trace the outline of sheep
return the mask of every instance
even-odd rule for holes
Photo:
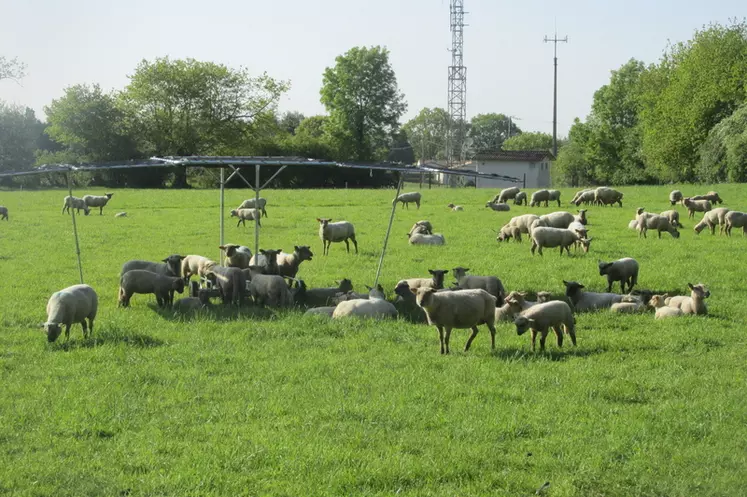
[[[446,206],[448,207],[453,211],[462,211],[464,210],[463,206],[459,205],[456,205],[452,203],[450,203]]]
[[[537,300],[536,302],[524,300],[527,294],[524,292],[511,291],[504,299],[505,304],[501,307],[497,307],[495,312],[496,322],[501,321],[513,321],[516,315],[518,315],[525,310],[537,304],[550,301],[551,293],[542,291],[537,292]]]
[[[485,207],[488,208],[488,207],[497,212],[505,212],[510,211],[510,207],[508,204],[504,203],[496,203],[488,202]]]
[[[518,335],[524,334],[527,330],[531,330],[532,351],[535,352],[536,337],[539,332],[540,336],[540,347],[541,351],[545,351],[545,341],[550,328],[556,333],[558,347],[562,347],[563,339],[563,328],[570,337],[574,346],[577,345],[575,333],[575,322],[570,306],[566,303],[562,301],[552,301],[533,306],[528,309],[515,318],[514,321]]]
[[[613,262],[606,262],[599,260],[598,265],[600,276],[607,276],[608,286],[606,291],[611,292],[612,286],[615,281],[620,281],[621,293],[625,293],[625,286],[628,285],[628,293],[636,285],[639,271],[639,264],[635,259],[627,257]]]
[[[294,298],[283,277],[275,274],[263,274],[263,266],[250,265],[247,269],[241,270],[250,282],[247,286],[254,302],[260,306],[267,305],[271,307],[291,307],[294,303]]]
[[[676,228],[683,228],[684,226],[680,223],[679,218],[679,212],[675,210],[668,210],[660,213],[661,216],[665,217],[669,220],[670,224]]]
[[[340,221],[332,223],[332,219],[326,218],[316,218],[320,224],[319,231],[319,235],[323,243],[323,255],[328,255],[329,248],[333,242],[345,242],[347,251],[349,254],[349,245],[348,238],[352,241],[355,247],[355,253],[358,254],[358,247],[355,235],[355,229],[352,223],[345,221]]]
[[[417,222],[416,222],[408,233],[408,237],[415,233],[432,234],[432,230],[433,230],[432,226],[430,222],[426,220],[422,220]]]
[[[527,196],[526,192],[523,192],[523,191],[518,193],[514,199],[514,204],[517,205],[527,205]]]
[[[520,187],[511,187],[502,190],[498,195],[494,197],[492,203],[506,203],[507,200],[516,198],[516,197],[520,192]]]
[[[560,198],[562,193],[558,190],[548,190],[548,201],[557,201],[558,205],[558,207],[561,207],[561,202]]]
[[[394,292],[397,296],[393,303],[399,315],[403,317],[407,320],[414,323],[427,323],[427,317],[425,311],[417,305],[417,301],[415,295],[412,291],[412,287],[404,280],[397,283]]]
[[[565,211],[557,211],[538,217],[545,224],[540,224],[540,226],[552,227],[557,228],[566,228],[575,220],[575,216],[569,212]]]
[[[495,350],[495,319],[496,297],[482,289],[466,290],[439,293],[435,290],[430,288],[421,288],[416,291],[416,301],[418,306],[424,309],[429,325],[435,325],[439,333],[441,354],[450,354],[449,344],[452,328],[462,329],[471,328],[472,332],[465,345],[464,352],[468,351],[472,342],[478,333],[477,325],[486,324],[491,334],[491,349]]]
[[[455,287],[458,289],[483,289],[496,298],[497,306],[502,306],[506,295],[506,291],[500,279],[494,276],[484,276],[466,275],[469,269],[459,266],[452,269],[452,274],[455,279]]]
[[[566,297],[568,297],[577,312],[608,308],[615,303],[623,302],[623,295],[612,293],[599,293],[582,291],[586,287],[582,284],[574,281],[569,281],[562,280],[566,288]]]
[[[350,279],[345,278],[335,284],[339,286],[330,288],[317,288],[307,289],[305,292],[303,304],[308,307],[316,307],[325,306],[335,297],[337,293],[343,293],[354,290]]]
[[[682,200],[682,204],[688,209],[688,217],[693,218],[695,212],[706,212],[710,211],[712,207],[710,202],[707,200],[693,200],[689,197],[687,197]]]
[[[0,206],[0,220],[9,220],[8,212],[8,208],[4,206]]]
[[[587,225],[588,221],[586,215],[587,210],[585,209],[578,209],[578,214],[574,216],[574,221],[578,222],[584,225]]]
[[[668,232],[673,238],[680,238],[680,233],[669,221],[666,217],[659,215],[647,213],[647,217],[639,216],[637,226],[639,233],[639,239],[641,235],[645,238],[647,238],[646,234],[648,229],[656,230],[658,234],[658,238],[661,239],[661,233],[664,231]]]
[[[531,232],[531,227],[535,221],[539,220],[539,216],[532,214],[524,214],[526,215],[517,216],[510,219],[508,224],[519,228],[520,232],[528,234]]]
[[[690,198],[695,201],[700,200],[707,200],[713,204],[718,204],[723,202],[718,193],[714,191],[710,191],[704,195],[697,195]]]
[[[663,295],[652,295],[649,301],[648,305],[655,309],[655,319],[661,319],[669,317],[676,317],[681,316],[684,314],[681,308],[668,307],[665,303],[666,299],[669,298],[668,293]]]
[[[591,189],[585,189],[587,190],[582,190],[576,193],[570,203],[578,206],[582,203],[587,205],[593,203],[595,198],[595,191]]]
[[[248,268],[252,255],[251,250],[247,247],[242,246],[235,244],[225,244],[219,246],[219,249],[225,252],[226,256],[224,260],[224,266],[229,267],[235,267],[241,269]]]
[[[411,289],[417,289],[422,287],[438,289],[442,289],[444,286],[444,279],[446,274],[448,274],[449,270],[435,270],[429,269],[428,272],[433,276],[430,278],[414,278],[399,280],[396,286],[398,287],[402,284],[406,285]]]
[[[376,289],[370,289],[369,295],[369,299],[356,299],[344,301],[337,304],[332,315],[332,319],[338,319],[348,317],[362,317],[376,319],[397,318],[397,310],[394,305],[386,300],[380,286]]]
[[[737,228],[741,227],[743,231],[743,237],[747,232],[747,213],[738,211],[731,211],[725,214],[725,232],[727,236],[731,236],[732,228],[737,227]]]
[[[120,213],[116,213],[114,217],[117,218],[127,217],[127,212],[118,212]]]
[[[421,199],[421,194],[418,192],[410,192],[401,194],[393,200],[392,205],[396,205],[398,202],[402,202],[404,207],[409,208],[409,203],[415,202],[417,207],[419,210]]]
[[[126,262],[122,267],[120,273],[120,277],[130,270],[139,269],[148,271],[165,276],[174,277],[180,277],[180,269],[181,263],[184,258],[183,256],[174,254],[167,257],[160,262],[154,262],[142,260],[131,260]],[[173,291],[170,291],[169,300],[173,301]]]
[[[326,306],[322,307],[318,307],[309,309],[304,312],[305,315],[322,315],[331,318],[336,306]]]
[[[543,255],[542,248],[549,248],[560,247],[560,254],[562,255],[564,248],[570,257],[570,246],[576,242],[580,243],[585,253],[589,253],[588,252],[592,238],[584,238],[575,232],[568,229],[564,229],[538,226],[533,229],[531,234],[532,244],[531,249],[532,256],[538,250],[539,255]]]
[[[681,201],[683,198],[682,192],[678,190],[673,190],[669,195],[669,200],[671,205],[673,206],[677,203]]]
[[[306,260],[311,261],[313,258],[313,252],[311,251],[309,246],[294,246],[294,253],[289,254],[282,252],[276,255],[277,266],[279,275],[287,277],[295,278],[301,263]]]
[[[628,222],[628,228],[633,230],[637,230],[638,226],[638,220],[636,219],[634,219]]]
[[[240,306],[245,294],[247,287],[247,275],[239,267],[226,267],[214,266],[203,276],[211,282],[213,287],[218,289],[224,305],[232,304]]]
[[[118,306],[128,307],[133,294],[146,294],[153,293],[156,297],[157,303],[159,307],[173,304],[173,292],[174,290],[181,294],[184,290],[185,286],[185,281],[181,278],[161,275],[147,270],[138,269],[128,271],[121,276],[118,300]]]
[[[61,333],[64,324],[66,339],[69,340],[70,328],[73,323],[81,323],[84,338],[93,335],[94,322],[98,307],[98,297],[96,291],[88,285],[78,284],[63,289],[52,294],[46,306],[47,318],[46,322],[41,325],[46,333],[48,342],[54,342]]]
[[[82,199],[88,207],[100,207],[100,215],[104,214],[103,213],[103,207],[107,205],[108,201],[113,197],[113,193],[106,193],[103,196],[85,195]]]
[[[278,249],[274,250],[270,249],[260,249],[258,254],[253,255],[249,262],[249,266],[254,265],[262,268],[262,274],[273,275],[278,275],[280,270],[278,266],[278,255],[282,253],[282,249]]]
[[[546,207],[548,206],[549,195],[549,191],[545,189],[541,189],[533,193],[529,205],[530,207],[539,206],[543,201]]]
[[[716,226],[719,226],[719,231],[720,233],[724,232],[726,223],[726,214],[731,211],[727,208],[716,208],[709,211],[705,212],[702,219],[694,228],[695,233],[698,234],[707,227],[710,229],[712,235],[714,235]]]
[[[440,233],[436,233],[429,235],[418,233],[414,233],[408,240],[411,245],[445,245],[445,239],[444,235]]]
[[[622,208],[623,193],[611,188],[605,187],[598,187],[594,192],[594,203],[598,205],[612,205],[616,203]]]
[[[80,214],[80,210],[83,210],[85,215],[88,216],[90,212],[90,210],[83,199],[76,197],[72,197],[68,195],[64,197],[63,204],[62,213],[70,212],[70,208],[76,209],[76,214]]]
[[[513,237],[517,243],[522,241],[521,234],[521,229],[517,226],[511,225],[510,223],[503,226],[497,234],[496,240],[499,242],[506,241]]]
[[[614,313],[638,313],[646,311],[646,306],[643,302],[639,301],[634,302],[623,302],[612,304],[610,311]]]
[[[173,309],[175,314],[186,314],[196,312],[206,307],[207,307],[207,303],[202,299],[198,297],[185,297],[178,300],[174,302]]]
[[[582,239],[588,238],[588,230],[585,225],[577,221],[573,221],[568,227],[567,229],[572,231],[576,233]],[[579,241],[573,243],[574,247],[574,250],[576,250],[582,245],[579,239]]]
[[[235,209],[230,211],[230,217],[238,217],[237,227],[242,224],[246,226],[245,220],[256,220],[258,226],[261,227],[260,216],[261,218],[261,211],[255,208],[249,209]]]
[[[710,291],[701,283],[694,285],[688,282],[687,286],[691,291],[691,296],[678,296],[666,298],[665,303],[668,307],[681,309],[684,314],[690,314],[703,315],[707,314],[707,307],[703,299],[710,297]]]
[[[197,275],[200,277],[204,277],[206,272],[210,270],[212,267],[217,265],[217,263],[205,257],[197,255],[189,255],[182,258],[181,265],[181,275],[185,282],[188,283],[192,275]]]
[[[262,216],[267,217],[267,213],[266,208],[267,201],[264,197],[260,197],[257,202],[257,198],[252,198],[244,200],[237,208],[237,210],[246,209],[257,209],[261,211]]]

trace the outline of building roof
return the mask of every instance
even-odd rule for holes
[[[548,159],[553,160],[553,154],[548,150],[528,150],[508,151],[501,150],[497,151],[488,151],[476,154],[472,159],[474,161],[514,161],[537,162],[541,162]]]

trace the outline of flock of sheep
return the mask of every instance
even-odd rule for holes
[[[533,351],[538,334],[543,351],[550,328],[556,333],[558,346],[562,346],[564,332],[576,344],[574,313],[602,309],[623,313],[643,312],[653,307],[656,319],[687,314],[708,314],[705,301],[711,294],[703,284],[688,284],[690,296],[656,295],[646,290],[632,290],[638,283],[639,263],[628,257],[611,262],[599,261],[599,274],[607,279],[606,293],[588,292],[580,282],[564,281],[566,293],[553,300],[549,292],[537,292],[537,301],[529,301],[527,293],[515,290],[508,293],[499,278],[492,275],[470,275],[469,268],[457,267],[450,270],[455,282],[449,288],[444,283],[449,270],[432,269],[429,277],[400,280],[394,288],[395,298],[388,301],[380,284],[365,294],[355,293],[350,279],[343,279],[331,288],[310,288],[297,276],[302,262],[312,260],[313,254],[309,246],[295,246],[291,254],[278,249],[260,250],[256,255],[247,247],[235,244],[220,245],[225,260],[218,262],[199,255],[171,255],[159,262],[136,260],[126,262],[120,271],[119,305],[126,307],[134,294],[154,294],[159,305],[184,313],[212,308],[211,298],[219,297],[225,305],[246,305],[249,301],[258,306],[305,309],[307,314],[321,314],[335,319],[356,316],[380,319],[401,317],[410,321],[435,325],[439,332],[441,353],[448,353],[451,329],[472,329],[464,350],[468,350],[481,325],[485,323],[491,334],[491,347],[495,348],[495,322],[512,321],[519,335],[530,331]],[[591,240],[587,235],[587,209],[579,209],[577,214],[561,211],[540,216],[526,214],[514,217],[498,231],[497,241],[520,240],[523,233],[532,239],[531,253],[557,247],[569,254],[571,244],[588,252]],[[64,325],[67,338],[72,323],[82,323],[84,337],[92,333],[98,304],[96,293],[89,285],[74,285],[52,295],[47,306],[47,322],[43,325],[49,341],[57,340]],[[716,192],[704,196],[683,198],[679,191],[670,194],[672,205],[680,201],[691,212],[705,212],[704,218],[694,230],[698,233],[707,225],[714,233],[716,224],[728,235],[734,226],[746,229],[747,214],[722,208],[711,209],[711,203],[723,202]],[[350,240],[359,252],[353,223],[317,217],[324,252],[327,256],[331,244],[344,242],[350,253]],[[678,237],[679,217],[676,210],[654,215],[639,207],[634,221],[641,237],[648,230],[667,231]],[[622,205],[623,193],[610,188],[579,191],[571,202],[575,205]],[[407,235],[411,244],[443,245],[443,234],[434,233],[430,221],[424,220],[415,223]],[[248,199],[230,214],[241,222],[266,216],[266,199]],[[485,205],[499,211],[508,209],[507,199],[526,204],[527,194],[516,188],[507,188]],[[561,200],[558,190],[540,190],[531,196],[530,206]],[[418,191],[398,196],[392,203],[415,203],[419,208],[422,198]],[[91,206],[103,207],[112,195],[107,193],[102,205],[77,202],[66,196],[65,204],[85,211]],[[187,288],[190,296],[174,301],[174,293],[183,293]],[[614,282],[620,282],[620,294],[611,293]]]

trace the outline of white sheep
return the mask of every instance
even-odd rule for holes
[[[461,329],[472,328],[472,333],[465,345],[465,352],[469,350],[471,344],[478,332],[477,325],[486,324],[491,334],[491,349],[495,350],[495,329],[494,322],[495,318],[496,298],[484,290],[464,290],[449,292],[439,292],[430,288],[419,288],[416,293],[417,304],[425,310],[429,324],[436,326],[439,332],[441,354],[450,354],[449,343],[452,328]]]
[[[532,351],[535,351],[536,335],[540,333],[540,347],[541,351],[545,351],[545,341],[550,328],[556,333],[558,347],[562,347],[563,339],[563,328],[570,337],[574,346],[576,346],[575,323],[570,305],[562,301],[553,301],[535,305],[524,311],[514,319],[518,336],[524,334],[527,330],[531,330]]]
[[[266,305],[272,307],[291,307],[294,303],[294,298],[284,278],[278,275],[270,275],[262,273],[263,267],[259,266],[250,265],[248,269],[242,270],[247,277],[251,280],[247,285],[251,296],[256,305],[262,306]]]
[[[139,269],[126,271],[120,278],[120,285],[118,297],[118,306],[128,307],[133,294],[147,294],[154,293],[159,307],[173,304],[173,292],[183,293],[185,286],[185,282],[182,278],[160,275],[147,270]]]
[[[634,302],[623,302],[612,304],[610,311],[614,313],[638,313],[646,311],[646,305],[639,301]]]
[[[718,204],[723,202],[718,193],[714,191],[710,191],[704,195],[697,195],[690,198],[693,200],[707,200],[713,204]]]
[[[668,210],[660,213],[660,215],[665,217],[669,220],[670,224],[676,228],[683,228],[683,225],[680,223],[679,212],[675,210]]]
[[[236,210],[245,209],[260,209],[262,216],[267,217],[267,213],[266,208],[267,201],[264,197],[260,197],[257,202],[257,198],[252,198],[244,200],[239,206]]]
[[[80,210],[83,210],[85,215],[89,215],[90,211],[84,200],[81,198],[76,197],[72,197],[68,195],[64,197],[63,204],[62,213],[69,212],[71,208],[76,209],[76,214],[80,214]]]
[[[499,242],[506,241],[513,237],[517,243],[522,241],[521,234],[521,229],[509,223],[504,225],[497,234],[496,240]]]
[[[181,265],[181,275],[185,282],[189,282],[192,275],[196,275],[200,277],[204,277],[206,272],[210,270],[212,267],[217,265],[217,263],[205,257],[197,255],[189,255],[182,258]]]
[[[579,209],[577,215],[574,215],[574,221],[578,222],[584,225],[588,225],[588,221],[586,215],[587,210],[585,209]]]
[[[418,192],[410,192],[401,194],[393,200],[392,205],[399,203],[397,202],[402,202],[404,207],[407,207],[409,210],[409,203],[415,202],[417,207],[419,210],[421,199],[421,194]]]
[[[398,287],[403,284],[407,285],[411,289],[415,290],[422,287],[427,288],[441,289],[444,288],[444,283],[445,275],[448,274],[449,270],[435,270],[429,269],[428,272],[432,275],[431,278],[417,278],[403,279],[399,281],[396,286]]]
[[[294,246],[294,251],[291,255],[283,252],[276,255],[278,271],[278,275],[295,278],[300,265],[304,261],[311,261],[313,258],[313,252],[311,251],[309,246]]]
[[[408,233],[408,237],[415,233],[432,234],[432,229],[433,231],[432,224],[427,220],[423,220],[416,222]]]
[[[579,312],[599,309],[610,308],[615,303],[623,302],[623,295],[612,293],[605,293],[587,292],[583,290],[586,287],[582,284],[574,281],[569,281],[562,280],[566,288],[566,295],[573,305],[575,310]]]
[[[54,342],[62,332],[62,327],[64,324],[66,337],[69,341],[70,328],[73,323],[81,323],[84,339],[93,334],[94,320],[96,316],[98,307],[98,296],[94,289],[88,285],[80,284],[68,287],[52,294],[46,306],[47,320],[42,326],[46,333],[48,342]]]
[[[708,311],[704,299],[710,297],[710,291],[701,283],[694,285],[688,282],[687,286],[691,291],[691,296],[677,296],[666,298],[664,303],[669,307],[681,309],[684,314],[706,315]]]
[[[319,231],[319,235],[323,243],[323,255],[328,255],[329,248],[333,242],[335,243],[345,241],[347,251],[349,254],[349,244],[348,240],[352,241],[355,247],[355,253],[358,254],[358,247],[355,235],[355,229],[352,223],[345,221],[340,221],[332,223],[332,219],[326,218],[316,218],[320,224]]]
[[[731,211],[725,214],[725,232],[727,236],[731,236],[731,232],[733,227],[739,228],[741,227],[743,231],[743,235],[747,234],[747,213],[738,211]]]
[[[580,191],[576,193],[571,201],[571,203],[577,206],[581,205],[581,203],[588,205],[594,202],[595,195],[595,191],[592,189],[586,189]]]
[[[655,319],[659,319],[682,316],[684,314],[682,309],[667,306],[665,302],[669,297],[668,293],[663,295],[652,295],[649,301],[648,305],[655,309]]]
[[[622,209],[622,201],[624,194],[614,189],[606,187],[598,187],[594,192],[594,203],[597,205],[613,205],[617,202]]]
[[[539,226],[534,228],[531,233],[532,245],[530,250],[533,256],[536,249],[540,255],[543,255],[543,248],[551,248],[560,247],[560,254],[562,255],[564,248],[570,257],[570,246],[577,242],[580,243],[585,253],[589,253],[588,252],[592,238],[584,238],[574,231],[566,229]]]
[[[670,204],[673,206],[677,203],[682,201],[683,197],[682,192],[679,190],[674,190],[670,192],[669,197]]]
[[[283,253],[281,249],[260,249],[258,254],[253,255],[249,262],[249,266],[256,266],[262,268],[260,273],[268,275],[276,275],[280,274],[278,263],[278,255]]]
[[[527,196],[526,192],[523,192],[523,191],[518,193],[514,199],[514,204],[517,205],[527,205]]]
[[[546,189],[542,189],[535,192],[531,195],[531,199],[529,205],[530,207],[539,206],[544,201],[546,208],[548,205],[549,195],[549,191]]]
[[[414,233],[408,240],[411,245],[445,245],[445,239],[444,235],[440,233],[436,233],[429,235],[418,233]]]
[[[642,234],[643,238],[647,238],[647,230],[649,229],[656,230],[658,234],[658,238],[661,239],[661,232],[668,232],[673,238],[680,238],[680,233],[669,221],[666,217],[659,215],[647,213],[642,213],[637,220],[637,228],[639,232],[639,238]]]
[[[397,310],[394,305],[386,300],[380,289],[371,289],[369,295],[369,299],[355,299],[343,301],[337,304],[332,315],[333,320],[348,317],[361,317],[375,319],[397,318]]]
[[[710,211],[712,207],[710,201],[706,200],[694,200],[689,197],[687,197],[682,200],[682,204],[688,209],[688,217],[693,218],[695,212],[706,212]]]
[[[503,321],[513,321],[515,317],[525,310],[537,304],[550,301],[551,296],[550,292],[541,291],[537,293],[537,301],[528,301],[524,298],[528,295],[524,292],[512,291],[505,297],[503,306],[496,308],[495,317],[496,322]]]
[[[247,247],[229,243],[229,244],[220,245],[219,249],[225,252],[226,256],[224,260],[224,265],[227,267],[235,267],[241,269],[248,268],[252,255],[251,250]]]
[[[634,220],[629,221],[628,226],[629,229],[636,230],[638,229],[638,220],[636,219],[632,219]]]
[[[89,208],[94,207],[100,207],[100,215],[104,214],[103,213],[103,207],[107,205],[108,201],[113,197],[113,193],[106,193],[103,196],[85,195],[82,199]]]
[[[238,217],[237,227],[241,224],[246,225],[245,221],[247,220],[252,221],[256,220],[258,226],[261,227],[260,216],[261,218],[261,211],[255,208],[251,208],[247,209],[235,209],[230,211],[230,217]]]
[[[639,271],[639,264],[635,259],[627,257],[613,262],[606,262],[599,260],[598,265],[600,276],[607,276],[608,286],[606,291],[611,292],[613,282],[620,281],[621,293],[625,293],[625,286],[628,285],[628,293],[636,285]]]
[[[548,191],[548,201],[557,201],[559,207],[561,206],[561,202],[560,198],[562,193],[558,190],[551,189],[549,190]]]
[[[0,206],[0,220],[9,220],[8,212],[8,208],[4,206]]]
[[[508,224],[514,226],[518,227],[521,233],[530,234],[532,225],[538,220],[539,220],[539,216],[532,214],[526,214],[524,215],[516,216],[510,219]]]
[[[490,294],[495,297],[498,305],[503,305],[503,301],[506,295],[506,291],[500,279],[494,276],[485,276],[467,275],[469,268],[459,266],[452,269],[452,275],[455,280],[455,287],[458,289],[482,289],[486,291]]]
[[[462,211],[464,210],[463,206],[459,205],[456,205],[452,203],[450,203],[446,206],[448,207],[453,211]]]
[[[502,190],[499,194],[494,197],[492,203],[506,203],[507,200],[514,199],[520,192],[520,187],[511,187]]]
[[[546,214],[539,217],[540,222],[539,226],[559,228],[565,229],[575,220],[575,216],[569,212],[565,211],[558,211]]]

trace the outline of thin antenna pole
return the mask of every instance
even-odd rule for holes
[[[557,29],[553,38],[549,38],[545,35],[544,42],[554,42],[554,77],[553,100],[553,153],[554,157],[557,157],[557,42],[568,42],[568,37],[566,36],[561,39],[557,37]]]
[[[394,201],[392,207],[390,218],[379,262],[373,287],[375,288],[377,287],[381,271],[390,234],[394,216],[395,212],[398,202]],[[402,173],[398,173],[399,178],[398,183],[397,191],[395,196],[395,200],[399,197],[401,189],[403,182],[403,177]]]
[[[71,204],[69,211],[71,214],[76,248],[77,262],[78,264],[80,285],[84,283],[82,270],[82,266],[79,243],[75,213],[75,210]],[[72,203],[72,188],[71,184],[70,171],[66,173],[69,194]]]
[[[221,167],[220,170],[220,234],[219,241],[221,246],[225,245],[224,244],[224,198],[225,172],[225,168]],[[220,251],[219,261],[223,261],[223,250]]]
[[[256,163],[255,168],[255,234],[255,256],[258,257],[259,249],[259,217],[261,216],[261,212],[259,209],[260,181],[260,165]]]

